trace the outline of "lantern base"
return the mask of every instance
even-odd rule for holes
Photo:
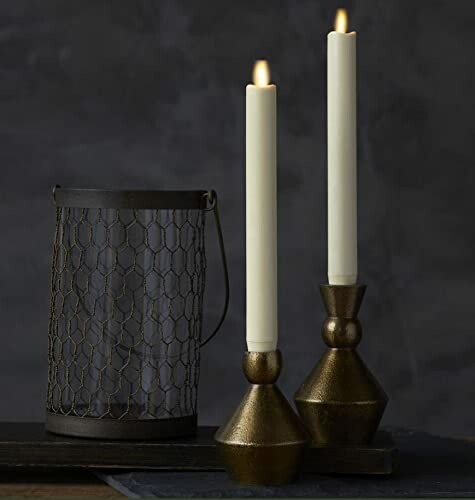
[[[124,419],[81,417],[56,414],[47,411],[45,426],[46,431],[57,434],[87,438],[123,440],[166,439],[192,436],[196,434],[197,428],[197,415],[176,418],[154,419]]]
[[[219,454],[228,473],[237,482],[250,485],[276,485],[289,483],[295,479],[300,467],[307,438],[305,430],[298,417],[279,389],[274,385],[280,372],[281,364],[280,350],[270,352],[246,352],[243,364],[245,373],[251,384],[238,407],[228,422],[219,429],[215,436]]]

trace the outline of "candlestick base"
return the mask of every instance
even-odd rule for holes
[[[243,361],[244,372],[251,385],[229,421],[219,428],[215,436],[219,454],[229,475],[239,483],[257,485],[276,485],[289,483],[295,478],[300,467],[307,438],[306,432],[297,415],[275,384],[281,369],[281,355],[279,350],[268,352],[246,352]]]
[[[384,391],[368,369],[355,349],[361,339],[361,325],[356,317],[362,301],[366,287],[355,285],[321,285],[320,289],[328,316],[322,328],[322,335],[325,342],[330,348],[300,387],[295,396],[295,401],[301,417],[311,435],[313,446],[367,444],[371,441],[377,430],[388,400]]]

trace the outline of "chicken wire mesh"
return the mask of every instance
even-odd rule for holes
[[[206,263],[205,248],[205,209],[201,197],[194,203],[185,203],[186,208],[135,208],[130,200],[117,208],[73,206],[57,206],[56,229],[53,250],[49,339],[49,362],[47,404],[50,431],[86,434],[84,422],[101,421],[100,435],[109,434],[103,423],[118,421],[136,425],[127,427],[126,436],[142,422],[162,423],[151,434],[174,434],[176,430],[193,430],[196,426],[197,401]],[[66,196],[65,204],[84,205],[80,200]],[[57,428],[54,417],[71,418]]]

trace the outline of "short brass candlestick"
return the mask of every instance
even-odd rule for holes
[[[317,446],[363,444],[369,443],[377,430],[388,400],[384,391],[364,363],[356,350],[362,335],[361,326],[357,316],[365,292],[366,286],[350,285],[321,285],[320,290],[328,316],[322,328],[322,336],[329,349],[321,359],[296,393],[295,401],[302,419],[312,437],[312,445]]]
[[[270,352],[246,352],[243,361],[244,373],[251,384],[238,407],[228,422],[219,428],[215,436],[220,456],[228,472],[233,479],[243,484],[266,485],[277,485],[291,482],[296,476],[299,469],[307,437],[305,429],[297,415],[275,384],[280,373],[282,361],[281,354],[279,350]]]

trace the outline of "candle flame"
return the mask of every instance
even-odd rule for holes
[[[345,33],[347,32],[348,22],[348,17],[346,9],[340,8],[338,8],[336,13],[335,20],[335,31],[341,33]]]
[[[261,87],[269,85],[270,81],[270,69],[267,60],[257,60],[254,65],[253,72],[253,81],[255,85]]]

